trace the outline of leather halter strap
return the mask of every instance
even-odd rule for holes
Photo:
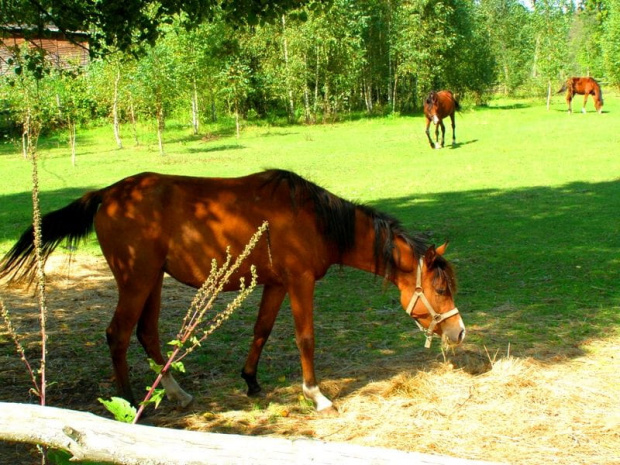
[[[438,325],[444,320],[459,313],[459,311],[456,307],[444,313],[440,313],[436,312],[424,294],[422,287],[422,273],[423,259],[419,258],[416,274],[416,288],[408,305],[406,311],[415,321],[421,331],[424,332],[426,337],[425,348],[430,349],[435,327]],[[422,301],[432,318],[428,328],[425,329],[419,322],[417,317],[412,314],[418,300]]]

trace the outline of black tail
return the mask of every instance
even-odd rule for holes
[[[567,86],[566,81],[562,86],[557,92],[557,94],[559,94],[566,91],[567,90]]]
[[[58,210],[48,213],[42,217],[41,224],[42,243],[41,248],[41,256],[44,263],[62,240],[67,239],[69,245],[75,245],[93,230],[94,217],[102,200],[101,191],[95,191],[89,193]],[[32,226],[25,231],[17,242],[0,262],[0,279],[8,277],[11,282],[26,280],[32,282],[35,276],[36,264],[36,257],[34,243],[34,230]]]

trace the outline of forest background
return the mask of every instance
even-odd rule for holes
[[[363,115],[407,114],[419,110],[427,91],[449,87],[464,101],[483,106],[492,95],[541,96],[554,94],[568,76],[585,75],[596,77],[604,87],[620,85],[620,0],[541,0],[529,4],[514,0],[337,0],[327,2],[273,2],[284,6],[282,12],[273,10],[269,21],[231,21],[226,6],[235,2],[209,2],[209,14],[192,16],[182,11],[168,14],[152,2],[142,2],[141,18],[149,18],[149,8],[154,19],[145,27],[99,39],[90,21],[92,58],[88,66],[51,67],[41,51],[31,47],[15,48],[13,57],[0,64],[0,125],[5,140],[30,131],[35,122],[43,132],[66,127],[74,144],[76,130],[85,125],[113,121],[119,146],[123,145],[117,126],[123,122],[156,121],[162,154],[165,121],[172,118],[192,125],[197,135],[201,123],[233,117],[238,131],[243,121],[265,120],[271,124],[331,122]],[[6,14],[0,25],[12,22],[9,0],[3,0]],[[136,31],[153,32],[143,39]],[[188,12],[193,2],[183,2]]]

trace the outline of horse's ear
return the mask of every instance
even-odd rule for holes
[[[444,255],[444,254],[447,249],[449,242],[450,241],[446,241],[445,243],[440,246],[436,248],[436,253],[439,255]]]
[[[424,258],[427,268],[429,268],[433,263],[437,255],[437,251],[435,247],[435,245],[432,245],[426,250]]]

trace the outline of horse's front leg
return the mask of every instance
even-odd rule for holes
[[[584,113],[588,112],[586,110],[586,105],[589,93],[588,95],[587,91],[584,95],[584,99],[582,109],[582,113],[586,114]]]
[[[435,148],[435,145],[431,137],[430,132],[430,125],[431,121],[427,116],[426,118],[426,125],[425,132],[427,136],[431,148]]]
[[[165,361],[161,352],[161,346],[159,336],[158,326],[161,304],[161,292],[163,280],[163,271],[159,276],[154,287],[147,300],[137,325],[137,336],[147,355],[150,358],[158,365],[163,366]],[[167,371],[162,377],[161,382],[165,390],[167,398],[176,403],[182,407],[188,406],[193,400],[193,396],[184,391],[174,378],[171,371]]]
[[[318,412],[330,414],[337,412],[331,401],[322,394],[316,380],[314,365],[314,352],[315,346],[313,316],[313,303],[315,283],[314,276],[301,276],[298,281],[293,285],[289,291],[290,300],[295,324],[296,342],[300,352],[303,381],[303,393],[306,398],[313,401]]]
[[[286,293],[286,289],[282,286],[265,285],[262,296],[257,319],[254,328],[254,338],[243,369],[241,375],[248,387],[247,395],[252,396],[256,395],[262,390],[257,380],[257,368],[263,348],[269,337],[272,330],[278,313]]]
[[[443,120],[440,120],[439,125],[441,128],[441,143],[439,147],[437,148],[443,148],[445,143],[445,125],[443,122]],[[439,130],[439,128],[436,129]]]

